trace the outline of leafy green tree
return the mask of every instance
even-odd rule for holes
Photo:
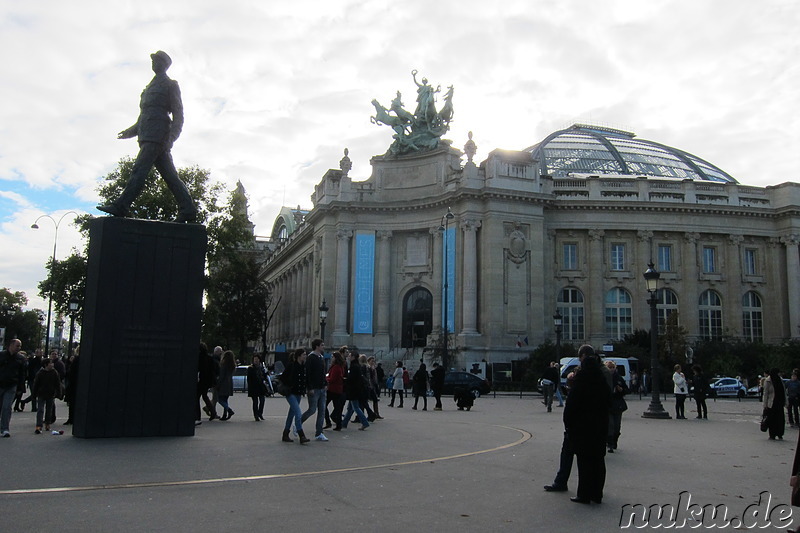
[[[72,255],[61,261],[48,261],[47,267],[48,277],[38,284],[40,296],[48,299],[52,290],[53,306],[57,314],[69,315],[69,301],[73,296],[82,302],[85,292],[87,265],[86,256],[75,250]],[[80,306],[75,319],[80,323],[84,307]]]
[[[66,315],[70,298],[74,296],[82,302],[85,296],[89,223],[94,218],[90,215],[83,215],[76,218],[75,222],[85,237],[84,249],[80,251],[76,250],[65,260],[47,261],[47,277],[38,284],[40,297],[49,298],[52,289],[54,308],[59,312]],[[144,189],[141,194],[131,206],[131,217],[157,220],[173,220],[177,215],[177,203],[163,180],[159,179],[154,168],[149,175]],[[209,171],[196,167],[180,168],[177,173],[186,184],[193,199],[198,208],[198,222],[207,223],[220,216],[220,209],[217,203],[224,186],[211,180]],[[109,203],[118,198],[130,178],[134,160],[129,157],[121,159],[117,167],[107,175],[99,186],[98,191],[103,203]],[[215,237],[209,224],[209,242],[213,242]],[[82,305],[76,319],[79,323],[82,318]]]
[[[153,169],[149,173],[143,191],[130,207],[130,217],[154,220],[174,220],[178,214],[178,206],[165,181],[158,178],[157,170]],[[192,198],[198,208],[198,222],[206,223],[219,213],[218,199],[223,190],[223,185],[211,180],[209,171],[195,166],[178,169],[178,175],[186,184]],[[135,159],[128,157],[121,159],[116,169],[107,175],[97,191],[103,200],[109,203],[119,198],[129,180]]]
[[[0,327],[5,327],[4,349],[11,338],[17,338],[22,341],[23,349],[27,351],[35,349],[40,346],[40,341],[43,336],[43,328],[42,323],[44,312],[38,309],[23,311],[23,307],[28,304],[28,299],[24,292],[11,290],[7,288],[0,288]]]
[[[208,262],[207,304],[204,316],[204,338],[209,345],[222,344],[234,350],[244,361],[249,342],[262,336],[268,323],[271,295],[265,283],[259,276],[261,253],[255,249],[252,225],[247,216],[247,201],[242,187],[240,183],[231,194],[230,200],[224,213],[210,222],[208,232],[216,237],[209,247]]]

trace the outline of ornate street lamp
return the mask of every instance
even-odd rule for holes
[[[553,322],[556,335],[556,362],[560,362],[560,345],[562,330],[563,318],[558,308],[553,316]]]
[[[455,217],[448,206],[447,212],[442,218],[440,225],[439,230],[443,235],[444,267],[443,280],[443,340],[442,361],[443,365],[449,364],[448,350],[449,346],[448,335],[449,331],[448,322],[448,280],[449,276],[448,263],[448,233],[449,221]]]
[[[70,323],[69,340],[67,357],[69,358],[73,354],[72,349],[73,349],[74,331],[74,323],[77,312],[80,306],[80,302],[77,297],[73,295],[70,299],[68,305],[69,309]]]
[[[321,338],[324,342],[325,336],[325,330],[327,315],[329,308],[326,304],[325,298],[323,300],[322,305],[318,308],[319,310],[320,325],[321,331]]]
[[[660,383],[657,342],[658,340],[658,319],[657,314],[658,292],[658,284],[660,277],[660,273],[655,270],[652,260],[648,265],[648,269],[644,274],[644,276],[649,297],[647,301],[650,306],[650,316],[651,320],[650,337],[651,344],[650,348],[651,368],[652,398],[647,410],[641,415],[645,418],[670,419],[671,417],[664,409],[660,400]]]
[[[78,217],[78,213],[74,211],[67,211],[56,221],[52,216],[47,214],[39,216],[31,226],[31,228],[35,230],[39,229],[38,221],[45,217],[53,222],[55,229],[53,251],[51,262],[51,265],[55,265],[57,245],[58,235],[58,230],[62,221],[68,214],[72,214]],[[50,333],[53,293],[52,282],[50,285],[46,332],[45,337],[45,354],[49,354]]]

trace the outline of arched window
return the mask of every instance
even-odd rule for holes
[[[286,240],[288,237],[288,230],[286,226],[287,225],[282,225],[279,230],[278,234],[278,238],[281,242],[282,241]]]
[[[565,288],[560,291],[557,301],[557,309],[562,316],[562,338],[565,340],[581,340],[585,339],[584,318],[584,297],[580,290],[576,288]]]
[[[605,305],[605,323],[606,335],[611,339],[621,339],[626,335],[632,333],[632,309],[630,293],[626,290],[621,288],[613,288],[606,294]]]
[[[432,304],[433,300],[430,291],[422,287],[417,287],[410,290],[406,295],[404,299],[402,321],[402,333],[401,346],[405,348],[422,347],[426,346],[427,340],[427,336],[432,332]]]
[[[744,294],[742,301],[743,319],[742,332],[745,339],[754,342],[761,342],[763,338],[762,302],[760,297],[754,292],[751,291]]]
[[[657,306],[659,332],[663,334],[669,315],[678,310],[678,298],[674,291],[665,288],[660,290]]]
[[[720,297],[714,290],[706,290],[700,295],[699,304],[699,336],[705,339],[717,339],[721,338],[723,333],[722,310],[722,302]]]

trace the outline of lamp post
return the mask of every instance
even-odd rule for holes
[[[58,236],[58,230],[63,219],[70,214],[77,216],[79,214],[74,211],[67,211],[56,221],[52,216],[47,214],[39,216],[31,226],[31,228],[35,230],[39,229],[38,221],[45,217],[53,222],[55,228],[53,248],[53,252],[51,260],[51,265],[55,265]],[[45,354],[49,354],[50,332],[52,310],[53,290],[53,285],[51,282],[50,286],[47,319],[47,323],[45,337]]]
[[[563,318],[558,308],[553,316],[553,320],[556,337],[556,362],[560,362],[560,346],[561,336],[562,332]]]
[[[664,409],[660,400],[660,381],[657,344],[658,338],[658,319],[657,314],[658,292],[658,284],[660,277],[660,273],[655,270],[652,260],[648,265],[648,269],[644,274],[644,276],[649,297],[647,301],[650,306],[650,316],[651,320],[650,339],[651,343],[650,347],[651,369],[652,393],[652,398],[647,410],[641,416],[645,418],[666,419],[672,418]]]
[[[326,304],[326,302],[324,298],[322,304],[319,308],[319,313],[321,333],[321,338],[324,343],[325,335],[325,330],[327,315],[329,308]]]
[[[72,354],[72,349],[74,337],[74,325],[75,317],[80,306],[80,302],[77,297],[73,295],[70,299],[68,305],[69,306],[70,324],[69,339],[67,357],[69,358]]]
[[[448,280],[449,276],[448,261],[448,232],[449,222],[454,216],[449,206],[447,212],[442,218],[439,229],[443,235],[444,268],[443,277],[443,300],[442,304],[443,310],[443,337],[442,364],[445,366],[449,365],[449,361],[448,350],[449,346],[448,335],[449,331],[448,322]]]

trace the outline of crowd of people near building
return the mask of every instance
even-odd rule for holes
[[[38,349],[31,353],[24,351],[20,339],[11,339],[6,349],[0,352],[0,438],[7,438],[11,436],[10,427],[12,412],[23,412],[30,402],[32,411],[37,413],[34,434],[40,434],[44,431],[50,431],[57,418],[55,399],[64,400],[68,405],[68,414],[64,425],[72,424],[75,403],[80,349],[76,342],[68,354],[62,354],[56,349],[50,351],[48,356],[44,356],[44,350]]]
[[[427,410],[428,394],[431,390],[436,402],[434,410],[442,411],[441,399],[445,370],[439,363],[434,363],[431,373],[421,360],[419,369],[411,375],[399,360],[393,374],[387,378],[381,363],[345,345],[326,358],[325,345],[321,339],[314,339],[309,349],[299,348],[290,353],[283,372],[274,377],[259,355],[254,355],[246,374],[247,394],[252,399],[252,413],[255,421],[262,421],[266,396],[277,393],[285,397],[288,407],[281,440],[287,442],[299,441],[302,445],[313,439],[322,442],[329,441],[324,430],[343,431],[352,423],[359,423],[359,430],[365,430],[377,420],[383,419],[380,413],[380,400],[385,386],[387,395],[391,390],[391,401],[387,406],[403,408],[407,389],[411,389],[415,402],[412,408],[416,410],[422,398],[422,410]],[[233,372],[237,365],[233,353],[217,346],[210,354],[206,345],[201,343],[199,353],[195,426],[202,425],[202,410],[210,420],[228,421],[235,414],[228,401],[233,392]],[[313,417],[314,435],[306,434],[307,421]],[[301,408],[305,397],[306,409]]]

